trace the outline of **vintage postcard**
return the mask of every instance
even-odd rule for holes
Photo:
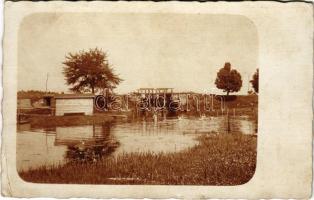
[[[26,197],[163,198],[307,198],[311,197],[312,171],[312,90],[313,68],[313,8],[311,3],[245,2],[71,2],[9,2],[5,2],[5,18],[3,84],[4,88],[2,146],[2,194],[7,196]]]

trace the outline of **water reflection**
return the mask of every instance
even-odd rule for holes
[[[110,155],[118,145],[118,142],[111,137],[110,130],[110,124],[95,125],[74,126],[66,127],[60,127],[37,129],[33,129],[29,126],[18,127],[19,129],[17,136],[17,166],[18,170],[26,170],[30,168],[35,168],[41,166],[46,166],[62,164],[69,162],[94,162],[102,158],[103,156]]]
[[[64,157],[67,150],[67,146],[56,146],[55,141],[56,133],[51,133],[45,132],[41,130],[26,130],[17,133],[17,150],[16,154],[17,158],[17,170],[26,170],[30,168],[34,168],[39,167],[44,165],[46,166],[56,164],[64,164]]]
[[[112,133],[121,144],[117,150],[115,151],[115,155],[125,152],[157,152],[171,152],[180,151],[187,148],[199,144],[195,139],[195,135],[188,135],[183,133],[183,128],[179,128],[184,122],[181,123],[179,119],[173,118],[167,118],[166,120],[162,120],[157,123],[153,120],[144,119],[144,120],[127,123],[120,124],[116,124],[112,129]]]
[[[245,134],[255,134],[256,125],[247,117],[229,119],[229,131],[228,128],[228,120],[223,116],[219,117],[205,116],[198,117],[184,116],[167,116],[159,115],[154,118],[145,116],[138,118],[128,122],[122,122],[88,125],[34,129],[28,124],[24,124],[18,127],[17,142],[17,164],[18,170],[26,170],[30,168],[35,168],[43,165],[48,166],[58,164],[64,164],[68,162],[95,162],[108,156],[116,156],[125,152],[173,152],[180,151],[198,144],[196,139],[199,134],[224,133],[231,133],[239,132]]]
[[[118,143],[115,139],[111,137],[110,130],[110,123],[99,125],[78,126],[68,127],[56,127],[56,136],[55,145],[66,145],[68,148],[65,157],[67,162],[95,162],[99,160],[105,156],[110,155],[118,145]]]

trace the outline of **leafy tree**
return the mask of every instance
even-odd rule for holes
[[[255,92],[258,93],[259,89],[259,69],[257,69],[252,78],[252,80],[250,80],[250,81],[252,85],[252,88],[253,86]]]
[[[228,61],[227,63],[225,63],[224,67],[220,69],[218,73],[217,72],[217,77],[215,81],[216,86],[218,89],[222,89],[225,92],[227,92],[227,96],[228,96],[230,92],[237,92],[241,89],[242,85],[242,81],[240,73],[236,70],[235,69],[231,69],[231,65]]]
[[[91,49],[87,52],[83,51],[76,53],[69,53],[65,58],[63,71],[67,84],[72,86],[70,90],[81,93],[86,92],[90,92],[95,93],[99,89],[109,88],[111,90],[117,86],[122,80],[114,73],[113,69],[109,63],[108,64],[107,54],[97,48]]]

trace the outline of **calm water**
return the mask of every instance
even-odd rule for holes
[[[220,133],[227,132],[228,123],[225,117],[204,117],[184,117],[155,119],[140,119],[130,122],[123,122],[111,124],[102,124],[75,126],[45,128],[35,129],[28,124],[19,125],[17,136],[17,164],[18,170],[25,170],[45,165],[63,164],[74,161],[91,161],[93,162],[104,157],[111,156],[117,156],[125,152],[175,152],[180,151],[198,144],[196,139],[199,134],[216,133]],[[255,124],[246,117],[242,117],[229,120],[229,132],[240,132],[244,134],[255,134],[256,129]]]

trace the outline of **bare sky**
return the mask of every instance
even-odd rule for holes
[[[49,73],[48,86],[48,91],[61,91],[68,92],[69,86],[66,85],[62,72],[63,62],[67,53],[98,47],[107,52],[109,61],[114,67],[115,71],[124,80],[115,91],[119,93],[131,92],[141,87],[173,87],[175,91],[218,92],[214,83],[217,71],[227,62],[231,63],[232,67],[237,69],[242,75],[243,85],[239,93],[246,94],[248,87],[248,75],[250,79],[257,68],[258,48],[257,31],[253,23],[248,19],[241,16],[231,15],[185,14],[113,14],[91,13],[82,14],[76,13],[53,14],[47,13],[28,15],[21,24],[18,41],[18,90],[45,90],[46,75]]]

